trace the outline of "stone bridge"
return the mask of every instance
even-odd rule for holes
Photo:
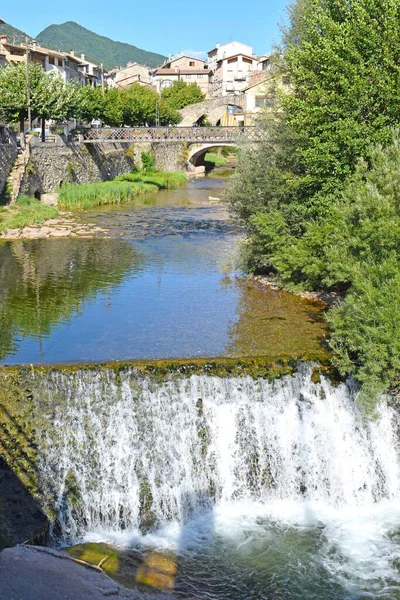
[[[208,122],[213,126],[217,126],[223,117],[225,109],[229,107],[235,109],[235,112],[243,112],[244,108],[244,95],[236,95],[232,94],[227,96],[214,98],[198,103],[190,105],[178,111],[182,115],[182,120],[178,127],[190,127],[199,122],[202,117],[206,117]]]
[[[84,143],[90,146],[109,144],[132,144],[140,156],[140,151],[150,151],[154,153],[158,168],[166,171],[184,169],[200,173],[204,171],[204,154],[213,148],[228,146],[236,146],[243,143],[257,144],[263,140],[263,133],[258,127],[235,127],[167,127],[149,128],[145,127],[131,128],[112,128],[92,129],[86,132],[83,136]]]
[[[91,143],[107,143],[111,142],[134,143],[160,143],[164,144],[181,142],[192,143],[201,143],[228,144],[233,145],[239,142],[258,142],[262,141],[262,133],[260,129],[256,127],[138,127],[136,128],[110,128],[90,129],[83,136],[83,140],[86,144]]]

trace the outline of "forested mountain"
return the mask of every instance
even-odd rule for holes
[[[42,45],[57,50],[69,52],[72,48],[77,54],[84,53],[87,59],[98,64],[103,62],[105,69],[110,69],[116,66],[124,66],[129,62],[134,61],[152,67],[156,67],[162,64],[166,60],[164,56],[141,49],[129,44],[114,41],[104,36],[101,36],[85,28],[74,22],[68,22],[58,25],[51,25],[42,31],[37,37],[38,42]]]
[[[17,44],[19,44],[26,41],[27,34],[20,30],[10,25],[6,23],[0,25],[0,35],[7,35],[9,42],[14,42]]]

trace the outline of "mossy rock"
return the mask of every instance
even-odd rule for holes
[[[86,543],[63,549],[73,558],[84,561],[96,566],[100,565],[107,575],[120,584],[131,589],[139,588],[144,589],[152,588],[169,590],[173,589],[177,568],[177,563],[174,555],[169,552],[145,552],[141,553],[137,551],[120,549],[104,543]]]

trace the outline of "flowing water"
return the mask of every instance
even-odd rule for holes
[[[144,376],[139,367],[29,370],[36,392],[27,391],[40,432],[37,449],[41,487],[51,513],[57,515],[52,528],[53,544],[62,545],[88,541],[103,542],[139,552],[149,562],[158,554],[174,561],[167,586],[179,597],[206,600],[400,600],[400,423],[397,411],[382,402],[374,420],[367,420],[360,411],[348,386],[333,387],[325,378],[316,384],[312,365],[304,363],[296,375],[272,382],[247,377],[192,375]],[[235,266],[238,244],[244,234],[222,205],[208,197],[221,195],[224,181],[217,178],[191,182],[186,188],[143,198],[142,205],[101,208],[84,217],[110,231],[105,239],[15,241],[0,245],[0,362],[7,364],[205,356],[317,357],[325,354],[321,344],[326,334],[320,305],[269,289],[241,277]],[[20,426],[9,409],[9,415],[22,433],[25,422]],[[135,581],[144,583],[139,568]]]
[[[106,370],[51,375],[43,384],[42,398],[63,398],[63,403],[48,424],[40,466],[41,478],[48,498],[54,498],[59,514],[58,540],[71,544],[80,541],[104,541],[124,547],[174,554],[177,565],[174,588],[176,594],[186,598],[225,599],[334,599],[400,598],[400,510],[399,415],[383,403],[375,420],[365,421],[345,384],[335,388],[323,378],[320,384],[311,383],[311,367],[304,366],[297,375],[270,383],[262,379],[201,376],[167,379],[162,382],[140,376],[132,369],[118,375]]]
[[[244,236],[237,223],[231,220],[224,205],[208,197],[222,196],[225,179],[203,179],[190,182],[185,188],[145,195],[138,205],[112,206],[94,210],[81,218],[107,228],[109,232],[107,239],[49,239],[0,243],[0,363],[4,364],[108,361],[151,358],[259,355],[320,357],[325,328],[321,315],[321,305],[280,292],[269,290],[240,277],[235,264],[239,241]]]

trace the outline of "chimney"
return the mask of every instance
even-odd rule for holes
[[[75,52],[72,48],[70,51],[70,55],[73,56],[75,56]]]
[[[83,53],[81,53],[81,60],[84,61],[85,61],[85,54]]]
[[[33,39],[32,42],[32,46],[35,51],[37,47],[37,40]]]
[[[217,50],[220,46],[220,44],[218,41],[216,44],[216,45]]]

